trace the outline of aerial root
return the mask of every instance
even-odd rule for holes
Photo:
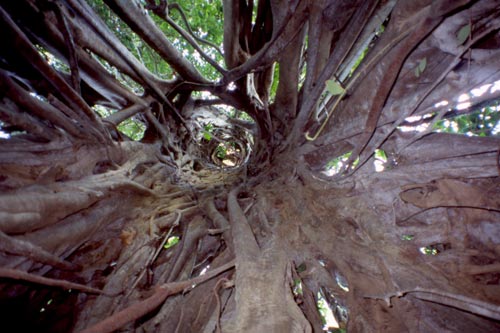
[[[463,269],[463,271],[471,275],[483,274],[492,273],[496,273],[500,272],[500,263],[492,263],[494,264],[480,265],[466,265]]]
[[[172,234],[174,228],[178,226],[182,216],[182,212],[176,211],[177,218],[176,218],[171,227],[162,240],[155,252],[150,255],[144,268],[132,285],[125,299],[127,299],[133,291],[144,275],[148,269],[154,262],[163,248],[171,234]]]
[[[167,281],[171,281],[175,280],[182,269],[189,259],[193,258],[193,254],[196,250],[199,240],[207,234],[206,222],[204,218],[200,216],[195,216],[188,224],[187,229],[184,233],[183,238],[181,242],[181,247],[173,259],[174,265],[169,271],[164,271],[159,278],[162,282],[165,277]]]
[[[222,311],[219,293],[219,289],[220,289],[222,284],[224,288],[229,288],[233,286],[234,286],[234,281],[230,280],[226,278],[222,278],[218,280],[213,289],[213,292],[215,296],[217,305],[217,324],[216,322],[217,328],[217,333],[221,333],[221,326],[220,322],[221,312]]]
[[[134,181],[128,180],[124,180],[122,181],[114,184],[110,186],[109,190],[119,190],[123,189],[130,190],[139,194],[142,194],[148,196],[157,197],[156,193],[152,190]]]
[[[155,309],[164,302],[167,297],[189,289],[196,285],[204,282],[235,266],[235,261],[233,260],[226,264],[207,272],[203,275],[185,281],[168,283],[153,288],[154,292],[153,295],[118,312],[110,316],[94,325],[79,332],[80,333],[108,333],[118,329],[128,323],[136,320],[147,314]]]
[[[465,296],[433,289],[426,289],[418,287],[414,289],[399,291],[382,295],[371,295],[364,296],[364,298],[384,300],[388,306],[391,306],[391,298],[396,297],[402,297],[407,294],[411,294],[415,297],[419,299],[453,307],[465,311],[478,315],[494,319],[495,320],[500,320],[500,307],[497,305],[485,302]]]
[[[224,228],[210,229],[208,229],[208,234],[212,236],[213,236],[217,235],[222,234],[226,231],[228,231],[231,229],[228,227]]]
[[[23,256],[37,262],[59,268],[65,270],[81,270],[80,266],[64,260],[40,247],[28,241],[18,239],[10,236],[0,231],[0,251],[16,255]]]
[[[209,228],[208,232],[212,235],[217,234],[218,231],[221,231],[224,239],[230,251],[233,251],[232,233],[230,229],[230,225],[228,220],[218,211],[216,207],[213,198],[205,201],[202,205],[205,212],[216,228],[211,232]]]
[[[99,200],[102,196],[101,192],[86,190],[82,190],[75,188],[69,188],[54,193],[52,192],[40,191],[26,192],[22,194],[17,193],[2,195],[0,198],[0,218],[0,230],[9,233],[23,233],[35,230],[55,223],[61,219],[73,213],[89,207]]]
[[[62,280],[44,277],[36,275],[20,270],[16,269],[0,268],[0,277],[26,281],[48,286],[52,286],[61,288],[69,290],[79,290],[88,293],[95,294],[99,294],[109,296],[114,296],[109,294],[108,294],[101,290],[80,284]]]

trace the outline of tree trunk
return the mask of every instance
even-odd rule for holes
[[[174,21],[177,17],[189,26],[181,4],[106,0],[109,10],[97,1],[70,0],[49,2],[29,0],[0,5],[0,28],[6,36],[0,55],[0,154],[0,315],[5,331],[70,332],[375,332],[500,331],[500,230],[499,136],[469,136],[431,131],[438,119],[455,111],[434,106],[446,98],[458,108],[454,97],[500,77],[497,1],[275,1],[223,1],[220,14],[225,24],[219,35],[225,53],[218,61],[209,43]],[[135,58],[131,45],[163,60],[173,74],[167,81]],[[145,127],[144,136],[134,142],[124,129],[127,120]],[[427,132],[404,131],[414,114],[429,126]],[[489,97],[471,98],[471,104],[493,106],[497,96],[492,88]],[[325,328],[323,308],[331,309],[338,327]],[[211,73],[195,62],[205,58]],[[171,40],[172,31],[180,32],[181,39]],[[192,47],[199,56],[186,58]],[[221,103],[234,109],[216,108]]]

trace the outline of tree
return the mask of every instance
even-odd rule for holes
[[[149,0],[144,1],[22,0],[2,2],[0,12],[3,43],[0,53],[0,121],[2,137],[0,147],[0,269],[3,327],[42,331],[110,332],[114,330],[145,332],[322,332],[325,308],[332,310],[340,328],[329,331],[376,332],[496,331],[500,329],[499,166],[498,84],[500,68],[498,1],[364,1],[294,0],[226,1],[200,0],[188,4]]]

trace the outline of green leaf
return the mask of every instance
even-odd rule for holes
[[[376,149],[375,152],[375,158],[380,160],[384,162],[387,162],[387,156],[384,150],[378,149]]]
[[[328,80],[325,82],[327,91],[334,96],[343,94],[345,91],[345,90],[340,83],[336,80]]]
[[[297,272],[299,273],[304,272],[307,268],[306,264],[304,263],[300,264],[297,268]]]
[[[227,154],[227,150],[225,146],[224,145],[220,145],[216,147],[216,157],[220,159],[224,159],[225,158]]]
[[[145,124],[140,121],[136,120],[133,118],[129,118],[119,124],[117,128],[122,133],[126,135],[135,141],[138,141],[142,139],[144,135],[146,128]]]
[[[203,135],[204,139],[208,141],[210,141],[212,136],[211,135],[209,132],[205,131],[204,130]]]
[[[458,45],[462,45],[469,37],[471,32],[471,24],[469,23],[460,28],[460,29],[457,34],[457,41]]]
[[[212,123],[208,123],[204,125],[204,130],[208,132],[212,132],[213,130],[213,125]]]
[[[295,279],[294,282],[293,288],[293,292],[295,296],[302,295],[303,295],[302,284],[300,279]]]
[[[424,58],[420,60],[416,68],[415,69],[415,76],[418,78],[425,69],[427,64],[427,60],[425,56]]]
[[[170,236],[167,241],[164,245],[163,247],[166,249],[167,249],[175,245],[179,242],[180,238],[177,236]]]
[[[424,58],[420,60],[418,67],[421,73],[425,70],[427,64],[427,60],[425,56]]]

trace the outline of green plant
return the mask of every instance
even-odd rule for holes
[[[163,247],[166,249],[168,249],[172,247],[177,244],[180,240],[181,239],[177,236],[172,236],[168,238],[167,241]]]
[[[216,148],[216,157],[220,159],[224,159],[227,155],[227,149],[225,145],[223,144],[219,144]]]

